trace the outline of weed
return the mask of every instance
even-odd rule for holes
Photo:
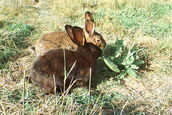
[[[130,48],[129,48],[124,44],[124,40],[118,40],[118,38],[113,46],[112,46],[113,48],[109,50],[110,49],[105,49],[104,57],[104,61],[109,68],[116,73],[120,73],[117,77],[118,81],[120,79],[124,79],[127,74],[129,74],[131,76],[136,77],[137,75],[137,71],[135,70],[139,69],[139,65],[143,64],[145,62],[141,60],[140,61],[138,54],[137,48],[135,44]]]

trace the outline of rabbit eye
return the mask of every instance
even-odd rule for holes
[[[95,39],[96,42],[100,42],[100,39]]]

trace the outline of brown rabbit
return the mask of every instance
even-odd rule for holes
[[[38,56],[51,49],[59,48],[63,48],[73,50],[75,51],[77,49],[77,45],[75,44],[71,41],[69,36],[70,30],[66,30],[66,32],[56,32],[50,33],[43,35],[43,37],[39,39],[35,46],[35,50],[36,56]],[[97,33],[94,28],[95,28],[94,20],[92,15],[88,10],[85,14],[85,27],[87,34],[86,36],[87,42],[90,42],[102,48],[104,48],[106,45],[106,43],[101,34]]]
[[[82,29],[78,27],[73,27],[71,32],[69,34],[70,37],[72,42],[77,45],[77,50],[75,51],[70,50],[66,49],[56,49],[50,50],[43,55],[38,58],[34,63],[31,69],[31,72],[30,81],[34,84],[42,88],[47,94],[52,93],[54,93],[55,84],[56,86],[57,91],[64,91],[63,88],[68,88],[70,84],[76,80],[76,81],[72,87],[84,86],[88,86],[89,79],[90,73],[90,67],[92,70],[92,75],[95,70],[96,65],[96,61],[102,54],[102,52],[100,48],[92,43],[88,43],[86,40],[84,33]],[[70,73],[66,80],[66,84],[64,86],[64,74],[64,70],[68,73],[70,70]],[[64,28],[68,29],[72,27],[68,25]],[[63,65],[67,65],[65,70]],[[53,78],[54,75],[55,81]],[[71,69],[72,67],[73,65],[73,69]],[[65,62],[64,59],[64,57],[65,58]]]

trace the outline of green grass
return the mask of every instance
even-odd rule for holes
[[[42,0],[39,4],[35,4],[28,0],[21,0],[17,1],[11,0],[1,0],[0,7],[0,79],[0,114],[84,114],[122,114],[172,114],[172,91],[171,87],[172,81],[172,67],[171,63],[172,51],[172,24],[171,20],[172,6],[172,2],[169,0],[142,0],[138,1],[134,0],[105,0],[99,1],[95,0],[89,1],[77,1],[79,0],[64,1]],[[35,44],[38,39],[43,35],[55,31],[64,30],[64,25],[69,24],[79,26],[84,28],[84,13],[88,10],[93,13],[94,19],[96,23],[96,31],[102,34],[107,43],[108,47],[102,51],[106,54],[108,50],[113,50],[113,45],[117,38],[124,40],[128,47],[131,47],[133,43],[137,43],[138,50],[140,50],[139,55],[145,61],[145,65],[141,66],[140,73],[140,78],[129,76],[119,81],[117,81],[118,74],[114,74],[105,64],[102,59],[98,59],[96,74],[92,78],[92,85],[94,89],[90,92],[88,88],[76,88],[73,92],[63,96],[47,95],[39,88],[30,84],[26,81],[24,86],[24,78],[29,76],[29,70],[35,58],[35,56],[26,52],[27,48]]]
[[[17,24],[13,23],[15,24],[8,22],[8,23],[4,21],[2,30],[0,31],[2,31],[1,34],[2,32],[0,39],[1,37],[0,42],[0,51],[1,49],[0,56],[0,68],[4,67],[3,66],[3,64],[7,63],[9,59],[11,59],[15,57],[16,55],[21,54],[23,49],[27,48],[30,44],[27,37],[31,35],[31,34],[34,30],[34,27],[21,23],[15,23]]]

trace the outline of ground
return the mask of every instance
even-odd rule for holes
[[[143,0],[137,1],[133,0],[127,1],[129,0],[104,0],[100,1],[96,0],[90,1],[79,1],[75,0],[67,1],[40,0],[39,3],[35,3],[29,0],[6,0],[8,1],[2,0],[0,2],[1,9],[0,7],[0,114],[66,114],[150,114],[172,114],[172,32],[172,2],[169,0]],[[44,34],[56,31],[64,31],[64,26],[67,24],[79,26],[84,28],[84,13],[87,11],[92,12],[96,25],[95,31],[101,33],[107,43],[107,46],[111,46],[117,39],[123,39],[129,48],[131,44],[136,43],[140,53],[139,54],[145,62],[138,71],[139,73],[139,77],[126,76],[125,79],[117,80],[118,74],[111,71],[108,68],[100,58],[97,65],[98,65],[96,75],[92,77],[92,83],[95,87],[91,91],[87,88],[78,88],[66,95],[47,95],[39,88],[31,84],[23,78],[29,77],[29,70],[35,58],[34,54],[30,52],[29,48],[34,45],[39,38]],[[103,55],[107,54],[104,49],[103,48]]]

